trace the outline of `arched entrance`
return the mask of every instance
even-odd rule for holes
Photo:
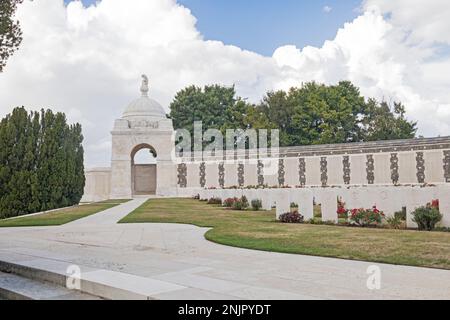
[[[157,186],[157,154],[155,149],[151,146],[147,144],[140,144],[133,149],[131,153],[131,177],[132,195],[152,195],[156,194]]]

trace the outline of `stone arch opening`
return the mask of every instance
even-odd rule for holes
[[[157,188],[157,152],[150,144],[139,144],[132,149],[131,156],[131,177],[132,195],[155,195]]]

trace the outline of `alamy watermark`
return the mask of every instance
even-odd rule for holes
[[[66,287],[70,290],[81,290],[81,268],[77,265],[70,265],[66,270],[67,277],[66,280]]]
[[[375,290],[380,290],[381,288],[381,268],[376,265],[372,265],[367,268],[366,272],[368,276],[366,283],[367,288],[372,291]]]
[[[264,165],[264,175],[274,175],[278,170],[278,159],[280,151],[279,148],[280,142],[278,129],[229,129],[225,130],[225,136],[219,129],[213,129],[203,130],[203,124],[200,120],[193,123],[193,137],[188,129],[177,129],[175,136],[175,158],[177,162],[190,161],[212,161],[230,163],[240,163],[257,164],[260,160]]]

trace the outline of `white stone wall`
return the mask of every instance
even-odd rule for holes
[[[400,177],[399,182],[401,184],[413,184],[417,183],[417,179],[416,156],[416,152],[403,152],[398,154],[399,162],[399,173]],[[438,168],[435,169],[439,170]]]
[[[299,212],[307,219],[313,218],[313,201],[322,206],[322,221],[337,221],[337,198],[341,198],[346,204],[346,209],[361,208],[369,209],[375,205],[388,216],[392,216],[397,211],[401,211],[403,207],[407,207],[407,226],[414,229],[416,225],[412,220],[412,211],[418,207],[423,206],[435,199],[440,199],[440,210],[444,217],[439,226],[450,227],[450,186],[442,185],[438,186],[418,187],[419,186],[400,187],[395,186],[385,187],[373,186],[367,187],[305,188],[283,189],[260,189],[252,190],[226,189],[204,190],[200,191],[201,198],[205,200],[214,197],[224,200],[228,198],[246,196],[250,199],[261,199],[264,210],[271,210],[275,204],[276,218],[289,211],[291,202],[299,204]]]
[[[450,224],[450,219],[447,214],[450,210],[449,198],[450,164],[448,153],[450,149],[450,138],[441,138],[360,144],[298,147],[284,149],[269,159],[261,159],[264,166],[261,170],[262,176],[258,176],[258,158],[249,151],[250,159],[240,158],[236,161],[225,160],[235,158],[233,153],[226,154],[224,159],[220,156],[203,159],[199,156],[194,162],[188,154],[181,158],[174,157],[173,148],[174,139],[170,119],[158,120],[158,126],[132,129],[128,120],[120,119],[116,121],[112,136],[112,161],[111,168],[99,168],[86,171],[86,186],[83,201],[98,201],[110,198],[132,198],[131,181],[132,151],[139,145],[151,146],[157,152],[157,194],[167,196],[193,196],[202,191],[203,187],[200,182],[200,164],[205,163],[205,188],[221,188],[221,182],[219,166],[224,163],[223,183],[225,187],[237,186],[243,181],[244,187],[258,185],[263,180],[265,185],[276,186],[280,185],[279,177],[288,187],[303,186],[301,191],[292,189],[288,195],[288,202],[297,202],[308,217],[311,215],[310,198],[322,202],[325,220],[336,220],[334,197],[342,197],[349,208],[368,207],[376,205],[389,216],[407,206],[409,212],[415,208],[437,198],[441,201],[445,225]],[[276,204],[280,211],[285,210],[284,193],[278,194],[270,190],[244,191],[252,197],[258,197],[262,200],[264,208],[269,209]],[[349,180],[345,181],[344,157],[348,157]],[[230,191],[230,195],[239,196],[243,190]],[[283,158],[284,167],[279,167],[278,155]],[[244,163],[242,177],[239,172],[239,163]],[[395,188],[393,178],[398,172],[398,180]],[[300,165],[300,158],[304,160],[304,172]],[[407,225],[414,226],[409,215]],[[186,171],[180,170],[179,164],[185,165]],[[399,161],[395,166],[395,155]],[[182,179],[178,179],[180,175],[185,175]],[[178,181],[186,181],[183,185]],[[369,159],[373,159],[373,165]]]
[[[366,185],[367,183],[366,172],[366,155],[362,154],[364,155],[351,155],[350,158],[350,167],[351,173],[350,184],[355,185]]]
[[[347,185],[344,179],[344,155],[302,157],[305,161],[305,178],[307,187],[322,187],[325,174],[326,186],[386,186],[394,185],[391,158],[391,152],[385,153],[363,154],[349,155],[350,180]],[[398,158],[398,172],[399,178],[396,185],[446,184],[443,150],[423,151],[425,183],[420,182],[418,176],[417,151],[402,152],[396,153]],[[295,157],[285,157],[284,162],[284,185],[293,187],[302,185],[300,177],[299,158]],[[258,185],[257,160],[243,160],[244,166],[244,186]],[[239,186],[238,165],[239,161],[225,161],[225,187]],[[263,174],[264,184],[270,186],[279,186],[278,159],[270,161],[270,168],[263,167]],[[219,162],[206,160],[206,187],[219,187],[219,172],[218,168]],[[200,166],[199,162],[191,163],[187,162],[188,168],[188,186],[196,186],[198,178],[198,171],[194,166]],[[369,166],[368,156],[373,156],[373,169]],[[325,171],[321,164],[321,158],[326,158],[326,166]],[[373,181],[368,180],[372,169]],[[269,162],[264,161],[266,166]]]
[[[320,157],[310,157],[312,158],[307,158],[305,159],[306,165],[306,185],[309,186],[319,186],[321,185],[320,174]]]
[[[209,188],[218,188],[219,186],[219,175],[218,162],[210,162],[206,163],[206,187]]]
[[[331,156],[327,158],[328,164],[328,168],[330,168],[330,170],[328,170],[328,184],[331,185],[342,185],[344,184],[343,175],[343,157],[341,156]]]
[[[200,163],[196,162],[192,162],[194,163],[187,163],[187,188],[199,188],[200,186]]]
[[[443,160],[444,156],[442,150],[437,150],[435,151],[429,151],[424,153],[425,165],[425,174],[426,180],[434,183],[445,183],[445,179],[443,173]]]
[[[81,202],[96,202],[105,200],[109,200],[111,189],[111,168],[94,168],[85,171],[86,184],[84,190],[84,195]]]
[[[248,186],[254,185],[258,185],[257,174],[257,163],[254,161],[250,161],[252,162],[246,161],[248,162],[244,163],[244,177],[245,185]]]
[[[292,186],[295,186],[300,185],[299,180],[299,162],[297,158],[287,158],[284,160],[285,164],[285,173],[286,171],[285,178],[285,184]]]
[[[374,162],[375,172],[374,170],[375,178],[375,184],[378,185],[388,185],[392,184],[391,176],[390,161],[390,154],[388,153],[383,153],[379,154],[374,154]]]

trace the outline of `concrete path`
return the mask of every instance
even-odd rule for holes
[[[69,228],[69,229],[77,226],[81,226],[98,225],[96,226],[105,225],[114,225],[123,218],[146,202],[150,197],[140,197],[101,212],[78,220],[72,222],[64,225],[63,227]]]
[[[166,224],[119,224],[115,223],[146,200],[141,198],[61,227],[27,228],[0,228],[0,259],[41,268],[62,268],[69,264],[79,265],[87,279],[100,281],[111,288],[116,285],[125,286],[143,296],[158,299],[371,299],[450,299],[450,271],[380,264],[307,256],[263,252],[229,247],[215,244],[205,240],[204,234],[208,229],[188,225]],[[375,265],[381,270],[381,290],[369,290],[367,286],[368,268]]]

